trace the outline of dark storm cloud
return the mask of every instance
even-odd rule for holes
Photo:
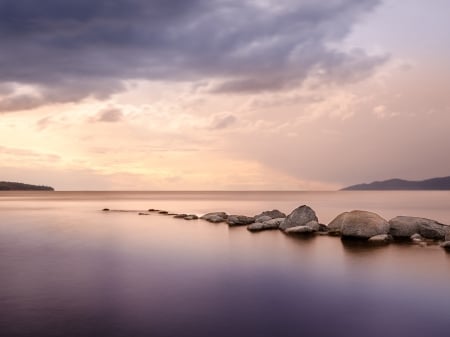
[[[176,81],[214,78],[223,80],[213,91],[220,92],[249,92],[280,89],[300,83],[314,70],[320,70],[337,81],[357,77],[353,72],[366,73],[383,60],[368,56],[362,51],[355,53],[343,53],[329,48],[328,44],[338,42],[348,35],[354,24],[362,15],[370,11],[378,4],[380,0],[333,0],[322,2],[307,0],[290,1],[284,0],[271,2],[227,0],[58,0],[0,0],[0,83],[30,84],[39,88],[38,95],[16,93],[0,94],[0,112],[27,109],[51,102],[71,102],[90,96],[101,98],[123,89],[121,82],[127,79],[164,80]],[[347,67],[350,64],[359,64],[360,68]]]

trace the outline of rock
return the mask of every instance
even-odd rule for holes
[[[105,208],[101,211],[107,212],[111,210],[109,208]]]
[[[183,218],[186,220],[197,220],[199,217],[197,215],[191,214],[192,215],[188,215]]]
[[[304,226],[298,226],[287,228],[285,231],[285,233],[290,234],[310,234],[314,233],[314,231],[311,227],[303,225]]]
[[[158,213],[163,215],[167,215],[168,213],[168,211],[159,211]]]
[[[178,214],[173,216],[175,217],[173,218],[182,219],[183,219],[189,215],[185,214]]]
[[[329,227],[323,224],[319,224],[319,232],[326,233],[328,233],[329,229],[327,228]]]
[[[307,225],[306,224],[311,221],[318,221],[316,214],[309,206],[304,205],[299,207],[294,210],[286,217],[284,222],[280,225],[280,229],[285,231],[289,228],[301,226]]]
[[[266,221],[272,220],[273,219],[269,216],[263,215],[264,216],[255,217],[255,222],[258,223],[262,223]]]
[[[260,223],[255,223],[248,226],[247,229],[252,232],[256,232],[265,230],[269,230],[278,229],[280,225],[284,220],[284,218],[275,218],[277,219],[273,219]]]
[[[445,239],[445,241],[450,241],[450,231],[446,234]]]
[[[413,240],[420,240],[422,241],[423,239],[421,235],[417,233],[416,233],[412,235],[411,235],[410,239]]]
[[[149,213],[139,212],[138,215],[145,215],[143,216],[151,215]]]
[[[439,240],[444,240],[446,235],[450,230],[450,226],[442,224],[436,221],[424,218],[416,217],[403,216],[399,216],[394,218],[389,221],[390,227],[390,234],[395,238],[409,238],[413,235],[417,233],[423,237],[428,239]]]
[[[157,212],[160,210],[150,208],[149,210],[148,208],[148,212]]]
[[[282,218],[286,218],[286,214],[280,211],[275,209],[276,210],[269,211],[265,211],[259,214],[254,216],[255,219],[258,219],[259,217],[266,216],[271,218],[272,219]]]
[[[350,212],[345,212],[336,217],[328,226],[330,231],[336,233],[341,233],[342,237],[347,238],[364,239],[368,239],[374,236],[389,233],[389,224],[385,219],[374,213],[366,211],[355,210]]]
[[[208,213],[200,217],[202,219],[213,223],[217,223],[224,222],[228,217],[228,215],[224,212],[215,212],[211,213]]]
[[[314,220],[309,222],[304,226],[307,226],[311,228],[314,232],[316,232],[320,230],[320,224],[316,221]]]
[[[229,215],[226,221],[229,226],[238,226],[249,225],[255,222],[255,221],[254,217],[250,217],[242,215]]]
[[[370,237],[368,241],[372,243],[390,243],[393,239],[391,235],[387,234],[381,234],[379,235],[378,235]]]
[[[441,247],[445,249],[445,250],[450,252],[450,241],[447,241],[441,244]]]

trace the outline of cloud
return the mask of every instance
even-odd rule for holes
[[[98,113],[97,118],[96,120],[100,122],[117,122],[122,120],[124,116],[122,111],[118,109],[112,108],[104,110],[103,110]]]
[[[33,86],[39,95],[34,96],[0,92],[0,112],[30,109],[46,104],[77,101],[89,97],[103,98],[124,89],[123,81],[135,79],[157,81],[195,81],[212,78],[218,81],[215,92],[256,92],[281,89],[299,84],[313,73],[318,71],[335,81],[354,80],[371,72],[384,59],[370,56],[363,51],[346,52],[330,47],[346,37],[360,18],[379,4],[380,0],[337,0],[322,2],[308,0],[288,1],[188,0],[68,0],[63,3],[58,0],[48,0],[37,5],[35,0],[0,0],[0,42],[2,46],[0,57],[0,83],[12,83]]]
[[[224,114],[226,115],[217,115],[213,116],[212,122],[210,127],[213,129],[218,130],[227,128],[231,126],[237,122],[237,118],[233,115],[229,114]]]

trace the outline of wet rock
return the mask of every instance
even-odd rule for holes
[[[224,212],[211,212],[213,213],[208,213],[200,217],[201,219],[214,223],[218,223],[225,222],[225,221],[228,217],[228,215]]]
[[[184,217],[185,220],[196,220],[200,218],[196,215],[192,214],[191,214]]]
[[[284,218],[278,218],[274,219],[271,219],[261,223],[255,223],[248,226],[247,229],[252,232],[257,232],[265,230],[271,230],[278,229],[280,225],[284,220]]]
[[[168,215],[169,212],[167,211],[162,211],[164,210],[160,211],[157,213],[164,215]]]
[[[391,235],[387,234],[381,234],[379,235],[375,235],[377,236],[370,237],[368,241],[372,243],[388,243],[392,242],[393,239]]]
[[[329,230],[333,233],[341,233],[342,237],[347,238],[361,239],[365,240],[377,235],[385,234],[389,234],[389,223],[380,216],[374,213],[366,211],[355,210],[350,212],[345,212],[337,216],[328,226]]]
[[[158,212],[159,210],[151,208],[147,210],[149,211],[147,212]]]
[[[446,235],[450,230],[450,226],[442,224],[434,220],[424,218],[416,217],[403,216],[399,216],[394,218],[389,221],[390,227],[390,234],[395,238],[409,238],[413,235],[417,233],[423,237],[427,239],[438,240],[444,240]]]
[[[101,211],[107,212],[111,210],[109,208],[105,208]]]
[[[255,219],[258,219],[259,217],[266,216],[271,218],[272,219],[282,218],[286,218],[286,214],[278,210],[275,209],[270,211],[265,211],[259,214],[254,216]]]
[[[255,221],[254,217],[250,217],[242,215],[229,215],[226,221],[226,223],[230,226],[240,226],[249,225],[255,222]]]
[[[280,229],[285,231],[289,228],[301,226],[305,225],[311,221],[318,221],[316,214],[309,206],[304,205],[299,207],[294,210],[286,217],[284,222],[280,225]]]
[[[175,217],[173,218],[182,219],[183,219],[189,215],[185,214],[178,214],[173,216]]]
[[[303,225],[304,226],[298,226],[287,228],[285,231],[285,233],[290,234],[311,234],[315,232],[311,227]]]

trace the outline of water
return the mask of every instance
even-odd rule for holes
[[[340,239],[329,237],[304,238],[290,237],[276,231],[251,234],[244,228],[229,228],[223,224],[216,225],[201,221],[184,221],[161,215],[139,216],[135,212],[107,213],[98,210],[105,208],[142,211],[151,207],[170,211],[201,214],[210,211],[223,211],[251,215],[274,208],[287,212],[304,203],[315,208],[321,222],[326,223],[342,211],[361,209],[374,211],[387,218],[399,215],[423,216],[450,224],[449,192],[188,192],[74,192],[1,192],[0,197],[0,336],[156,336],[224,336],[409,336],[448,336],[450,329],[450,255],[437,246],[422,247],[399,244],[376,248],[342,243]]]

